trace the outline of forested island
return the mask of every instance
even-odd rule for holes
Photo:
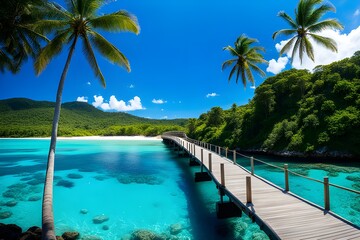
[[[63,136],[67,137],[74,136],[132,136],[137,135],[152,136],[156,136],[166,131],[173,130],[177,130],[181,131],[185,130],[186,119],[166,120],[156,120],[143,118],[120,112],[104,112],[85,102],[69,102],[62,104],[62,107],[59,128],[59,136]],[[0,101],[0,137],[49,137],[51,134],[51,125],[53,117],[55,103],[46,101],[38,101],[22,98],[14,98]]]
[[[294,156],[315,156],[351,157],[360,158],[360,50],[351,57],[325,66],[317,66],[312,73],[306,70],[298,70],[294,69],[283,72],[275,76],[267,78],[261,85],[256,88],[254,98],[247,104],[243,106],[234,105],[228,110],[224,110],[219,107],[214,107],[208,112],[203,114],[197,119],[190,119],[188,126],[189,137],[219,145],[244,150]]]

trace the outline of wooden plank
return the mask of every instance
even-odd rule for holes
[[[358,227],[355,227],[331,214],[324,214],[324,210],[300,199],[257,177],[252,175],[241,167],[232,163],[232,161],[220,156],[216,153],[208,150],[195,144],[195,156],[200,162],[201,157],[201,153],[200,149],[203,149],[203,156],[204,168],[208,169],[208,156],[211,152],[212,164],[212,170],[211,174],[216,184],[220,184],[221,178],[220,164],[223,164],[225,176],[225,191],[231,197],[233,201],[241,204],[251,213],[255,214],[260,220],[266,224],[273,233],[282,239],[360,239],[360,231]],[[252,204],[246,206],[246,176],[251,176],[252,194]],[[186,139],[180,139],[183,144],[188,152],[192,146]],[[165,136],[170,139],[179,144],[179,137]]]

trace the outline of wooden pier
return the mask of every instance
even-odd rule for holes
[[[234,158],[230,161],[227,155],[231,152],[226,149],[223,157],[221,147],[213,147],[208,144],[188,139],[185,134],[177,132],[173,132],[162,135],[163,140],[172,144],[179,152],[182,151],[186,153],[200,164],[201,171],[200,175],[207,180],[212,179],[218,187],[221,201],[219,203],[218,211],[227,210],[227,206],[222,207],[223,200],[223,196],[227,195],[232,203],[239,209],[245,213],[263,229],[271,239],[324,239],[328,240],[332,239],[336,240],[341,239],[360,239],[360,228],[348,221],[338,216],[330,211],[329,188],[329,183],[324,178],[324,193],[325,199],[324,208],[314,204],[299,197],[289,191],[287,166],[284,166],[285,180],[285,190],[259,177],[254,174],[254,162],[252,158],[250,171],[236,164],[236,152],[232,151]],[[226,216],[227,213],[218,212],[218,216]],[[230,213],[234,213],[230,205]],[[207,173],[209,178],[203,177]]]

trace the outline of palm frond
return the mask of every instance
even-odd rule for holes
[[[243,66],[239,67],[238,66],[237,72],[237,76],[236,83],[238,83],[238,79],[241,72],[241,79],[244,87],[246,87],[246,77],[245,70]]]
[[[79,14],[77,6],[77,1],[75,0],[76,1],[72,0],[65,0],[66,8],[68,9],[71,14],[76,15],[74,14]],[[59,6],[61,7],[60,4]]]
[[[5,70],[8,70],[12,72],[12,73],[16,73],[19,69],[15,67],[14,62],[10,56],[4,51],[0,49],[0,72],[5,72]]]
[[[307,54],[313,62],[315,62],[314,53],[313,47],[309,40],[307,40],[309,39],[305,37],[303,40],[304,40],[305,49]]]
[[[21,44],[25,51],[23,52],[27,55],[31,55],[34,56],[36,52],[38,52],[40,49],[40,44],[34,40],[35,39],[29,37],[29,36],[24,34],[24,32],[19,32],[19,36],[21,40],[22,44]]]
[[[45,19],[43,20],[37,21],[34,25],[35,32],[36,31],[42,33],[48,33],[52,32],[56,30],[59,30],[68,26],[69,23],[67,21],[59,20],[51,20]]]
[[[295,37],[291,38],[284,46],[280,51],[279,55],[280,54],[281,55],[290,51],[290,49],[293,45],[295,40],[299,39],[298,38],[296,35]]]
[[[248,64],[252,70],[253,70],[259,74],[260,76],[265,77],[266,75],[266,73],[256,65],[250,62],[248,62]]]
[[[121,31],[125,31],[132,32],[138,34],[139,34],[140,30],[137,19],[135,16],[125,11],[119,11],[114,13],[101,16],[96,18],[90,19],[89,18],[89,23],[95,28],[103,29],[104,30],[116,32]]]
[[[334,52],[337,52],[337,45],[335,41],[333,39],[317,35],[317,34],[310,33],[307,35],[310,35],[313,40],[317,43]]]
[[[91,45],[89,40],[87,36],[86,35],[82,36],[82,37],[84,41],[83,47],[84,49],[84,51],[83,51],[89,63],[97,78],[99,78],[100,81],[102,86],[105,87],[106,87],[106,83],[103,75],[99,67],[95,56]]]
[[[82,11],[82,15],[88,18],[92,17],[99,8],[103,5],[104,1],[100,0],[85,0],[87,1],[83,1]]]
[[[319,4],[323,1],[321,0],[300,0],[298,4],[297,10],[296,13],[297,25],[299,26],[306,27],[306,23],[309,18],[313,12],[313,10],[317,4]]]
[[[237,70],[238,66],[236,63],[230,72],[228,79],[228,81],[229,83],[231,79],[236,70]],[[238,82],[238,78],[236,78],[236,84]]]
[[[70,20],[72,19],[72,14],[60,5],[54,2],[50,2],[52,3],[48,3],[45,8],[41,10],[42,12],[42,19],[47,19]]]
[[[339,23],[336,19],[328,19],[314,24],[308,27],[308,31],[314,33],[319,32],[326,29],[330,28],[331,29],[337,30],[341,30],[343,29],[343,25]]]
[[[54,39],[49,42],[47,46],[46,46],[41,50],[39,55],[38,55],[34,64],[35,71],[38,76],[44,69],[48,64],[52,58],[56,56],[62,49],[65,43],[69,41],[69,37],[70,31],[66,30],[54,37]]]
[[[224,70],[228,67],[232,65],[236,60],[237,62],[237,59],[232,59],[225,61],[222,65],[222,70]]]
[[[225,50],[229,51],[232,56],[236,56],[239,57],[239,55],[237,51],[231,46],[226,46],[228,47],[224,47],[223,50]]]
[[[330,12],[335,12],[335,8],[332,5],[328,4],[323,4],[318,8],[313,11],[310,16],[306,19],[305,26],[309,26],[318,22],[321,17],[327,12],[332,11]]]
[[[297,29],[297,25],[295,21],[287,14],[283,11],[280,11],[278,14],[278,16],[284,19],[293,29]]]
[[[291,59],[291,64],[292,64],[295,57],[296,53],[299,48],[300,42],[301,42],[301,38],[297,37],[296,40],[295,45],[294,43]]]
[[[119,51],[116,47],[106,40],[103,36],[96,32],[92,31],[88,33],[90,33],[90,41],[93,43],[97,50],[109,60],[114,63],[122,67],[126,68],[129,73],[130,71],[130,66],[128,61],[124,54]]]
[[[247,78],[249,81],[250,82],[253,84],[254,84],[254,78],[250,68],[248,64],[246,62],[244,65],[244,68],[246,72]]]
[[[282,29],[284,30],[280,30],[273,33],[272,38],[274,39],[279,35],[283,35],[287,36],[292,35],[297,33],[297,29]]]
[[[304,48],[306,48],[305,45],[305,37],[301,37],[303,38],[298,38],[300,39],[299,48],[299,54],[300,62],[302,65],[303,55],[306,49]]]

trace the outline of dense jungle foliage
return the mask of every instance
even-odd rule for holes
[[[170,130],[183,130],[187,120],[183,119],[169,120],[155,120],[138,117],[126,113],[104,112],[86,103],[78,102],[69,102],[62,105],[59,129],[59,136],[89,136],[93,135],[108,136],[129,136],[136,135],[155,136]],[[28,99],[9,99],[0,101],[0,137],[45,137],[51,135],[51,126],[55,103],[43,101],[35,101]]]
[[[238,148],[246,150],[258,150],[270,152],[295,152],[307,155],[350,155],[360,157],[360,50],[351,57],[325,66],[317,66],[312,73],[306,70],[299,70],[293,69],[268,78],[256,88],[254,98],[245,106],[240,106],[233,105],[231,109],[225,111],[219,107],[215,107],[197,119],[190,119],[187,127],[189,137],[232,148]]]

